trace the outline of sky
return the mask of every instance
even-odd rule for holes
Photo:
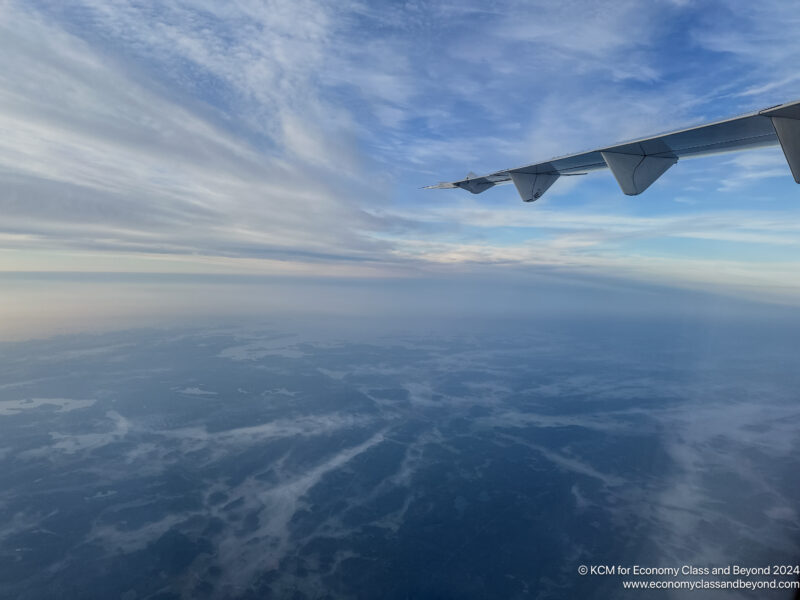
[[[505,313],[536,303],[558,308],[574,288],[591,304],[600,289],[634,290],[628,304],[681,291],[795,306],[800,303],[800,192],[778,147],[679,162],[641,196],[625,197],[609,172],[559,180],[540,201],[524,205],[511,185],[474,196],[460,190],[422,190],[424,185],[492,171],[800,99],[798,13],[791,2],[677,1],[448,2],[178,1],[79,0],[62,2],[0,0],[0,283],[0,339],[67,330],[101,319],[276,309],[363,311],[428,305]]]

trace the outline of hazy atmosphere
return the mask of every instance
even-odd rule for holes
[[[658,568],[797,565],[800,554],[799,500],[800,192],[779,146],[680,161],[640,196],[625,196],[609,171],[559,179],[542,199],[527,205],[510,184],[480,194],[420,188],[756,110],[800,98],[800,13],[791,1],[466,2],[118,0],[0,1],[0,598],[248,599],[639,598],[643,593],[623,589],[621,576],[582,575],[583,565],[643,565]],[[792,590],[663,590],[650,593],[660,598],[790,598]],[[798,570],[759,579],[797,582]]]
[[[562,179],[537,204],[523,205],[511,185],[476,197],[457,190],[420,190],[423,185],[502,168],[760,108],[800,97],[800,77],[795,71],[797,14],[791,3],[665,2],[462,3],[172,2],[3,2],[0,14],[0,182],[0,268],[3,272],[2,336],[17,338],[65,328],[83,310],[98,317],[153,314],[182,302],[189,311],[235,313],[242,294],[209,277],[207,293],[185,293],[181,278],[162,277],[153,285],[119,285],[123,273],[280,276],[278,294],[251,288],[271,308],[296,304],[325,310],[324,298],[307,299],[303,282],[330,282],[371,281],[381,291],[385,280],[451,281],[469,287],[490,272],[494,285],[525,285],[540,275],[623,279],[798,304],[798,207],[795,188],[779,147],[682,162],[641,197],[624,197],[608,172]],[[436,305],[437,286],[416,288]],[[487,312],[506,308],[487,299]],[[8,279],[6,272],[40,274]],[[390,298],[371,309],[393,308]],[[61,273],[55,285],[46,273]]]

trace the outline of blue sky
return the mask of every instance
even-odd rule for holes
[[[84,1],[69,2],[3,2],[0,7],[0,271],[225,274],[321,280],[477,280],[490,274],[494,285],[528,282],[543,272],[717,292],[792,304],[800,302],[800,193],[778,147],[681,162],[640,197],[624,197],[609,172],[559,180],[541,201],[524,205],[510,185],[474,197],[460,190],[420,191],[422,185],[512,166],[800,98],[798,14],[791,2],[512,2],[204,2]],[[42,295],[29,290],[0,304],[7,320]],[[59,279],[46,293],[86,297]]]

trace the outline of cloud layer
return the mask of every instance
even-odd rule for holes
[[[527,320],[499,326],[478,321],[411,334],[359,336],[350,327],[329,337],[248,328],[126,332],[0,345],[0,440],[0,553],[5,559],[0,570],[9,593],[46,598],[65,585],[74,590],[104,589],[114,596],[171,592],[219,599],[246,596],[347,597],[391,588],[397,598],[443,581],[442,589],[459,589],[459,597],[507,597],[508,578],[554,597],[585,595],[605,584],[612,598],[620,580],[575,578],[575,565],[603,560],[610,564],[681,565],[769,564],[797,554],[797,404],[796,320],[769,325],[762,319],[709,319],[647,319]]]
[[[798,97],[798,81],[791,70],[793,16],[778,4],[762,11],[725,3],[619,2],[603,7],[579,1],[550,5],[513,2],[450,5],[424,2],[379,4],[302,2],[163,3],[85,2],[68,4],[7,2],[0,18],[0,183],[0,269],[13,270],[238,272],[362,276],[441,273],[441,265],[511,264],[518,267],[575,266],[596,274],[612,273],[696,285],[711,278],[733,290],[766,285],[776,294],[798,298],[790,273],[798,267],[795,190],[778,149],[680,164],[642,198],[624,198],[610,177],[598,175],[561,181],[536,206],[521,205],[510,187],[474,198],[458,193],[418,191],[419,185],[477,170],[491,170]]]

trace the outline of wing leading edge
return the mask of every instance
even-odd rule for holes
[[[639,195],[680,159],[780,144],[795,181],[800,184],[800,100],[711,123],[639,139],[589,151],[555,158],[542,162],[496,172],[481,176],[471,174],[459,181],[439,183],[425,189],[462,188],[476,195],[496,185],[513,182],[524,202],[531,202],[541,197],[560,176],[582,175],[594,171],[609,168],[625,195]]]

